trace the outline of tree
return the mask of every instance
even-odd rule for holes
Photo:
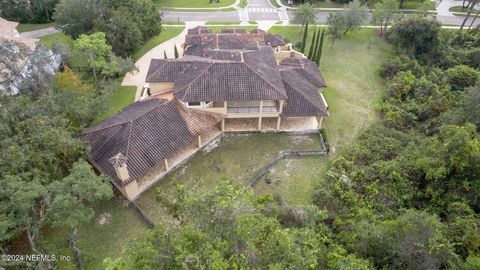
[[[435,19],[423,16],[408,16],[395,23],[390,30],[388,38],[393,41],[393,42],[397,48],[406,52],[407,54],[417,56],[431,52],[435,50],[439,43],[438,35],[440,30],[440,23]]]
[[[58,0],[34,0],[30,1],[26,0],[0,0],[0,15],[4,18],[10,20],[17,21],[23,23],[44,23],[52,21],[52,17],[54,10],[55,5],[58,3]]]
[[[320,62],[323,50],[324,38],[325,34],[325,30],[322,30],[318,47],[317,54],[315,60],[317,66],[320,66]]]
[[[167,230],[160,226],[148,232],[127,247],[121,259],[117,260],[106,260],[107,269],[177,269],[181,268],[196,269],[326,269],[325,257],[327,252],[325,245],[327,235],[323,237],[310,228],[283,227],[274,215],[270,215],[266,213],[278,211],[269,206],[267,198],[263,203],[257,202],[252,191],[243,187],[233,185],[223,179],[214,190],[205,194],[187,191],[184,186],[178,186],[175,193],[164,194],[159,190],[161,202],[179,222],[175,230]],[[301,211],[304,217],[309,217],[314,220],[319,210],[313,207],[311,212],[306,210]]]
[[[346,23],[346,27],[344,31],[344,35],[345,34],[350,31],[353,31],[358,29],[366,22],[368,17],[368,13],[367,8],[363,5],[362,5],[359,0],[353,0],[352,2],[348,3],[346,7],[346,11],[341,14],[344,16]]]
[[[61,228],[67,228],[71,231],[70,240],[71,248],[77,263],[78,268],[83,269],[83,263],[80,251],[77,245],[78,236],[78,227],[83,224],[91,220],[94,216],[94,211],[91,207],[102,200],[110,199],[113,195],[111,186],[104,176],[97,176],[89,164],[85,160],[80,160],[74,163],[69,175],[65,177],[60,181],[52,183],[51,190],[53,198],[47,212],[49,221],[54,227]]]
[[[74,46],[73,53],[87,60],[88,65],[92,70],[95,79],[97,81],[98,73],[108,66],[109,60],[112,56],[112,50],[111,46],[106,43],[105,33],[101,32],[99,32],[89,35],[81,35],[78,39],[74,41]]]
[[[95,26],[95,22],[99,15],[98,0],[61,0],[55,9],[55,22],[58,29],[66,34],[76,38],[83,34],[89,33]]]
[[[112,50],[118,55],[125,56],[130,54],[136,51],[142,45],[139,41],[143,40],[143,35],[141,31],[137,25],[134,21],[131,15],[125,8],[121,8],[114,12],[106,30],[108,43],[112,45]]]
[[[342,37],[347,28],[347,23],[345,19],[345,16],[339,12],[335,12],[337,13],[330,13],[327,20],[327,25],[328,23],[329,27],[327,30],[327,35],[329,36],[330,42],[332,48],[336,40]]]
[[[476,84],[478,85],[468,88],[465,94],[463,102],[463,115],[465,116],[466,120],[476,125],[478,130],[479,128],[480,130],[480,84]]]
[[[312,59],[313,58],[315,43],[316,38],[318,30],[316,28],[314,31],[314,34],[311,40],[310,45],[308,56],[308,59]]]
[[[308,34],[308,21],[307,21],[304,28],[302,41],[300,51],[302,53],[304,53],[306,45],[307,38]]]
[[[317,12],[310,3],[306,3],[306,4],[299,5],[294,11],[294,17],[292,21],[295,24],[299,24],[304,25],[308,22],[310,23],[314,23]]]
[[[397,0],[383,0],[382,2],[378,2],[375,4],[375,8],[373,12],[373,17],[372,19],[374,23],[376,23],[380,24],[380,30],[382,34],[386,34],[387,28],[392,22],[396,13],[398,13],[398,7]]]
[[[174,46],[174,57],[177,59],[179,56],[178,50],[176,46],[176,43]]]
[[[320,29],[317,29],[316,38],[314,41],[314,44],[312,44],[314,47],[313,55],[311,59],[313,61],[315,61],[317,57],[318,53],[318,51],[320,40]]]

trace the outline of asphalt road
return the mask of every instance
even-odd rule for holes
[[[167,21],[174,21],[178,20],[187,22],[188,21],[239,21],[240,19],[238,11],[232,12],[172,12],[163,12],[164,18]],[[249,11],[249,21],[257,21],[266,20],[271,21],[280,20],[279,13],[275,11],[259,12],[255,12]],[[449,16],[437,16],[437,18],[442,24],[455,25],[461,25],[463,21],[463,17]],[[316,20],[322,22],[326,22],[329,14],[329,12],[319,12],[316,17]],[[290,19],[293,18],[293,12],[287,12]],[[478,20],[474,25],[480,24],[480,20]],[[471,21],[467,22],[467,27]]]

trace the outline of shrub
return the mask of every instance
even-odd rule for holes
[[[458,65],[454,67],[447,70],[446,72],[448,80],[453,90],[462,90],[468,87],[475,85],[479,77],[479,72],[472,68],[468,66],[464,65]]]

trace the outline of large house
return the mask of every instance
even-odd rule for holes
[[[185,40],[183,57],[179,59],[152,59],[145,81],[147,85],[139,100],[112,117],[87,130],[81,137],[91,146],[88,152],[89,159],[96,168],[113,179],[113,183],[131,201],[195,152],[223,132],[236,131],[284,131],[317,130],[321,127],[323,117],[328,116],[328,106],[319,88],[327,86],[316,64],[284,42],[281,36],[268,34],[258,29],[251,32],[235,29],[214,33],[204,26],[189,30]]]

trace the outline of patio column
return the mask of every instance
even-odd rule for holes
[[[262,123],[262,119],[261,115],[258,119],[258,130],[261,130]]]
[[[259,114],[262,115],[263,109],[263,100],[260,101]]]
[[[323,117],[318,117],[317,120],[318,125],[318,129],[321,129],[323,121]]]
[[[284,101],[285,100],[280,100],[279,113],[279,114],[283,113]]]
[[[200,134],[198,137],[198,148],[201,148],[202,144],[202,139]]]
[[[276,129],[279,130],[280,129],[281,121],[281,117],[278,117],[277,120],[277,125]]]
[[[164,160],[165,170],[168,171],[169,169],[168,159],[165,158]]]
[[[225,130],[225,119],[222,119],[221,124],[221,131],[224,132]]]

